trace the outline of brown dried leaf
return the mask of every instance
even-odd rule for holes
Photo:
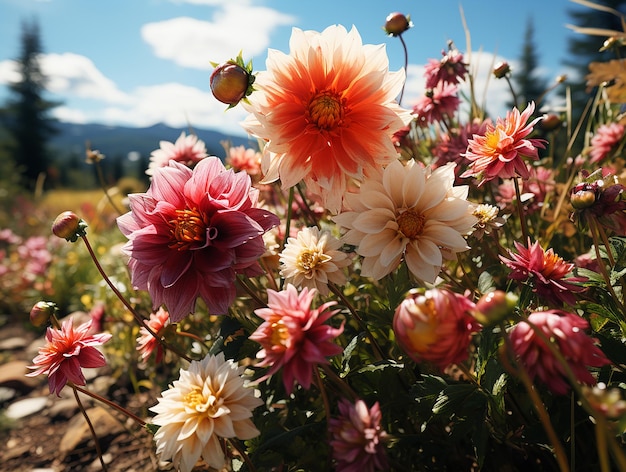
[[[621,59],[617,60],[612,60],[608,62],[593,62],[589,64],[590,73],[586,77],[588,89],[600,85],[604,85],[609,101],[613,103],[626,103],[626,59]]]

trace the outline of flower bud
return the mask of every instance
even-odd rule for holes
[[[74,213],[70,211],[65,211],[57,216],[52,226],[52,231],[55,236],[74,243],[79,237],[85,236],[87,224],[78,216]]]
[[[425,291],[411,291],[395,312],[393,322],[393,329],[399,346],[416,362],[426,361],[435,364],[441,371],[451,364],[463,362],[468,356],[467,349],[470,343],[472,334],[481,328],[470,313],[474,311],[474,304],[466,297],[444,289],[432,289]]]
[[[398,36],[409,29],[413,26],[412,22],[410,21],[410,17],[398,12],[393,12],[388,15],[384,24],[383,28],[388,35],[393,36]]]
[[[493,73],[495,77],[499,79],[503,78],[511,72],[511,69],[509,64],[505,61],[497,63],[493,70]]]
[[[591,185],[583,183],[577,185],[572,189],[570,197],[570,201],[572,205],[576,210],[580,210],[588,208],[594,205],[596,201],[597,197],[596,193],[596,189]]]
[[[253,81],[253,77],[248,70],[240,65],[232,62],[227,62],[217,67],[210,76],[210,84],[211,90],[215,98],[221,102],[229,105],[234,106],[247,95],[249,87]]]
[[[475,309],[473,313],[475,319],[481,324],[486,326],[494,324],[507,318],[513,311],[518,301],[518,297],[514,294],[505,292],[500,290],[496,290],[485,294],[476,302]]]
[[[30,320],[33,326],[40,327],[46,325],[51,317],[56,313],[57,309],[56,304],[50,302],[42,301],[38,301],[33,307],[30,312]]]
[[[544,116],[543,120],[540,121],[538,125],[542,130],[547,131],[552,131],[557,129],[562,125],[563,121],[558,115],[551,113],[553,114],[548,114]]]

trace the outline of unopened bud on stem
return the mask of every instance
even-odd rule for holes
[[[74,242],[80,237],[85,236],[87,225],[80,217],[73,212],[67,211],[58,215],[52,226],[52,231],[54,235],[60,238],[66,239],[67,241]]]

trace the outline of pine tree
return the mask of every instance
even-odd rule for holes
[[[547,87],[547,81],[538,75],[539,60],[536,47],[534,41],[534,25],[530,17],[527,22],[523,48],[518,71],[513,71],[513,79],[517,96],[517,102],[515,105],[523,109],[531,101],[536,101],[541,98]]]
[[[21,43],[21,49],[19,57],[16,61],[20,80],[9,86],[11,94],[3,114],[3,120],[11,140],[10,150],[14,160],[22,171],[23,181],[24,186],[31,190],[36,188],[39,181],[44,178],[48,169],[49,159],[47,152],[47,141],[56,133],[55,122],[49,115],[50,110],[58,105],[58,103],[46,100],[43,96],[46,84],[46,78],[41,69],[40,59],[42,51],[39,26],[35,19],[22,22]]]
[[[626,50],[623,46],[620,51],[612,49],[601,52],[604,43],[607,38],[602,36],[590,35],[573,32],[568,41],[568,58],[562,62],[576,72],[569,75],[567,82],[571,95],[572,114],[574,124],[578,123],[588,102],[593,96],[594,90],[588,90],[585,77],[589,72],[589,63],[594,62],[607,62],[618,57],[624,57]],[[614,14],[583,6],[576,5],[576,7],[568,10],[572,25],[583,28],[593,28],[623,31],[623,27],[620,18]],[[626,14],[626,0],[594,0],[594,3],[605,6]],[[579,152],[583,144],[583,136],[579,133],[573,153]],[[586,129],[584,122],[581,129]]]

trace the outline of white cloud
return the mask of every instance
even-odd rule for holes
[[[80,98],[88,98],[106,102],[124,103],[129,101],[129,97],[118,89],[114,82],[103,75],[97,68],[91,60],[84,56],[71,53],[61,54],[43,54],[40,58],[41,70],[47,79],[46,88],[49,92],[61,95],[67,94]],[[8,84],[18,82],[21,77],[15,61],[11,60],[0,61],[0,84]]]
[[[265,52],[270,42],[270,34],[277,26],[295,23],[295,18],[266,7],[250,6],[229,2],[214,14],[212,21],[205,21],[187,17],[180,17],[144,25],[141,31],[142,37],[153,49],[155,55],[161,58],[169,59],[182,66],[208,70],[212,68],[210,62],[222,62],[236,56],[240,49],[246,59]]]
[[[20,75],[17,69],[15,61],[11,60],[0,61],[0,84],[6,85],[20,81]]]
[[[158,123],[164,123],[173,127],[184,127],[188,126],[207,129],[213,129],[232,134],[246,135],[239,123],[248,114],[240,106],[226,111],[226,105],[219,102],[208,92],[176,83],[168,83],[154,86],[140,87],[133,91],[134,103],[130,106],[115,106],[109,107],[100,112],[95,121],[106,124],[125,124],[133,126],[148,126]]]
[[[122,103],[130,101],[130,97],[118,89],[114,82],[103,75],[88,57],[72,53],[65,53],[61,54],[47,54],[42,57],[42,70],[49,80],[47,86],[48,90],[59,94],[70,93],[78,97],[94,99],[106,102]]]

